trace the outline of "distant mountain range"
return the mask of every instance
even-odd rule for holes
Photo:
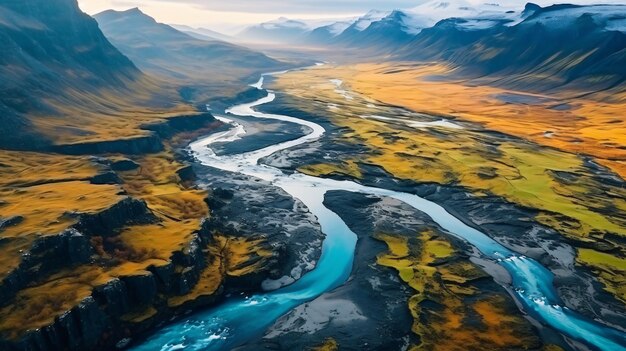
[[[626,48],[626,6],[610,5],[584,6],[556,5],[543,8],[529,3],[516,21],[497,21],[491,18],[487,24],[472,18],[460,18],[444,20],[416,35],[411,42],[397,49],[395,53],[398,59],[417,60],[443,60],[454,64],[472,75],[495,75],[503,77],[502,83],[524,89],[545,90],[565,85],[586,91],[601,91],[623,83],[626,76]]]
[[[247,38],[259,37],[288,44],[295,43],[342,49],[349,48],[362,50],[396,60],[425,61],[446,61],[461,67],[461,71],[477,75],[497,74],[505,76],[515,73],[517,82],[507,82],[523,88],[549,89],[566,84],[593,91],[607,89],[622,83],[626,73],[626,15],[626,5],[555,5],[543,8],[529,2],[523,9],[491,3],[476,6],[462,0],[451,2],[435,0],[407,10],[397,10],[389,12],[371,11],[362,17],[311,28],[300,22],[284,19],[248,28],[244,33]]]
[[[309,30],[308,26],[304,23],[296,20],[292,20],[285,18],[279,18],[279,19],[253,26],[247,28],[236,36],[240,38],[260,42],[293,42],[304,36]]]
[[[108,11],[97,16],[99,22],[81,11],[76,0],[0,0],[0,118],[3,126],[0,130],[0,147],[15,149],[47,149],[59,143],[97,137],[105,120],[114,124],[125,116],[126,109],[155,114],[175,108],[187,111],[195,110],[187,102],[198,96],[195,91],[211,95],[223,94],[230,95],[233,89],[240,89],[263,72],[290,67],[261,53],[209,37],[198,39],[166,25],[160,24],[137,9],[122,12]],[[158,75],[168,78],[164,80],[154,79]]]
[[[463,0],[448,1],[434,0],[410,9],[389,11],[372,10],[364,15],[359,17],[344,19],[320,25],[306,21],[283,18],[253,26],[247,28],[236,36],[239,39],[253,40],[258,39],[270,42],[296,42],[294,41],[322,44],[359,42],[358,36],[366,37],[365,33],[373,34],[377,29],[386,30],[391,30],[403,36],[407,35],[412,36],[418,34],[422,29],[431,27],[441,20],[448,18],[464,18],[471,19],[483,26],[497,22],[512,22],[519,19],[520,14],[515,8],[494,3],[487,3],[480,5],[474,5]]]
[[[171,27],[191,36],[199,39],[208,40],[206,39],[215,40],[219,40],[229,42],[236,41],[236,38],[210,29],[198,27],[194,27],[183,25],[172,24]]]
[[[210,37],[210,35],[219,36],[212,32],[205,31],[206,35],[196,33],[192,36],[165,24],[159,23],[151,17],[136,8],[125,11],[105,11],[94,16],[108,39],[144,71],[194,85],[210,84],[212,89],[219,90],[222,85],[272,70],[286,67],[284,63],[275,60],[259,52]]]

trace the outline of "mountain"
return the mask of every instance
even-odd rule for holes
[[[54,101],[70,96],[76,91],[91,92],[106,88],[113,89],[123,87],[125,82],[137,80],[142,74],[134,64],[114,47],[101,32],[95,20],[80,11],[76,0],[1,0],[0,5],[0,58],[0,110],[3,126],[0,130],[0,146],[14,148],[38,148],[49,142],[33,125],[32,114],[43,112],[54,114]]]
[[[365,37],[362,32],[366,30],[373,23],[381,20],[391,13],[387,12],[372,10],[363,16],[358,18],[354,21],[344,30],[338,35],[334,36],[332,43],[335,44],[347,45],[349,46],[354,44]],[[364,43],[373,43],[368,40]]]
[[[143,70],[181,82],[197,85],[203,85],[203,89],[219,90],[235,84],[241,86],[241,79],[248,79],[261,73],[285,67],[285,64],[244,47],[217,40],[201,40],[179,31],[168,25],[159,22],[135,8],[125,11],[105,11],[95,16],[102,30],[112,43],[135,62]]]
[[[224,41],[227,42],[233,42],[237,40],[235,38],[206,28],[197,28],[189,26],[183,25],[178,25],[172,24],[171,26],[176,29],[182,32],[198,39],[207,40],[207,39]]]
[[[507,2],[493,2],[478,4],[472,3],[462,0],[458,0],[451,2],[435,0],[423,4],[406,11],[414,17],[418,17],[422,28],[428,28],[433,26],[440,21],[447,19],[464,19],[461,21],[457,21],[457,25],[471,30],[476,29],[485,29],[500,25],[513,25],[520,22],[525,14],[521,10],[523,6],[515,6]]]
[[[381,50],[389,50],[408,43],[422,27],[419,20],[400,10],[396,10],[385,15],[380,12],[371,12],[359,19],[339,35],[335,37],[332,43],[351,47],[357,47]]]
[[[395,10],[391,12],[386,12],[373,10],[354,22],[341,33],[326,42],[340,45],[382,50],[389,50],[406,44],[424,29],[432,27],[439,22],[446,19],[454,19],[457,26],[469,29],[485,29],[500,25],[511,25],[521,20],[522,12],[509,6],[505,6],[495,3],[488,3],[477,5],[461,0],[453,2],[434,0],[406,10]]]
[[[565,85],[587,91],[596,91],[610,88],[622,84],[626,75],[626,46],[625,42],[626,22],[626,5],[556,5],[545,7],[530,3],[523,7],[516,7],[504,2],[475,4],[463,0],[453,1],[434,0],[410,9],[389,12],[373,11],[351,22],[341,22],[316,28],[308,33],[303,41],[312,45],[334,47],[338,50],[349,48],[358,49],[370,55],[382,56],[398,60],[419,61],[444,61],[459,67],[458,71],[475,77],[484,75],[498,77],[500,83],[524,89],[551,89]]]
[[[397,51],[398,58],[414,60],[444,60],[454,64],[475,75],[495,75],[505,77],[503,82],[508,82],[506,77],[514,75],[518,78],[508,83],[527,88],[549,89],[565,85],[591,91],[607,89],[624,82],[626,75],[626,38],[625,28],[626,6],[614,5],[581,6],[569,5],[556,5],[543,8],[530,3],[520,16],[525,18],[517,23],[501,22],[488,26],[467,25],[472,19],[454,18],[441,21],[431,28],[423,30],[408,44]]]
[[[305,35],[310,30],[308,25],[303,22],[282,17],[278,19],[271,21],[248,27],[236,35],[240,39],[248,41],[274,43],[291,43],[296,41]]]
[[[349,20],[345,21],[340,21],[330,24],[315,28],[304,36],[304,42],[314,44],[327,44],[333,41],[336,37],[342,33],[354,23],[354,21]]]

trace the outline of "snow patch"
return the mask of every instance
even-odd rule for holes
[[[359,31],[362,31],[368,28],[372,23],[377,22],[388,16],[392,12],[384,11],[372,10],[365,15],[356,20],[354,24],[354,28]]]

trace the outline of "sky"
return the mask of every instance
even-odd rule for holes
[[[94,14],[108,9],[123,10],[138,7],[144,12],[161,22],[171,24],[182,24],[199,27],[203,27],[221,31],[227,34],[233,34],[248,25],[267,21],[282,17],[297,19],[338,19],[359,16],[373,9],[382,10],[387,10],[413,8],[429,0],[78,0],[82,10],[89,14]],[[588,3],[592,2],[611,3],[621,2],[625,0],[528,0],[544,5],[550,4],[554,1],[561,3]],[[499,2],[503,4],[519,4],[522,8],[525,0],[457,0],[471,3],[482,2]]]

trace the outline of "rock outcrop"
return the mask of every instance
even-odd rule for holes
[[[93,214],[79,214],[78,223],[73,227],[81,232],[91,236],[111,236],[116,235],[118,230],[126,225],[155,223],[157,219],[148,208],[146,202],[130,198],[126,198],[107,209],[101,212]]]
[[[147,125],[143,125],[142,129],[153,131],[162,138],[168,138],[179,132],[197,130],[215,121],[215,118],[209,113],[201,113],[203,114],[191,115],[187,115],[172,117],[164,121]]]
[[[22,260],[19,266],[7,275],[0,284],[0,306],[10,303],[13,296],[30,283],[60,269],[90,262],[93,250],[90,240],[90,236],[114,236],[119,229],[126,225],[151,223],[156,221],[156,217],[152,214],[143,201],[126,198],[108,209],[97,214],[76,214],[78,221],[72,228],[65,231],[59,235],[41,237],[35,241],[30,250],[22,254]],[[67,214],[71,217],[75,215]]]
[[[71,229],[64,232],[59,235],[43,237],[37,240],[32,247],[30,251],[22,254],[22,260],[19,266],[5,277],[0,286],[0,306],[3,306],[11,302],[12,297],[21,289],[30,283],[43,276],[61,268],[83,263],[89,262],[93,251],[90,243],[89,238],[74,229]]]
[[[57,145],[52,147],[53,151],[60,153],[74,155],[88,155],[114,153],[121,153],[131,155],[135,155],[160,152],[164,149],[162,140],[170,137],[179,132],[195,130],[207,126],[216,120],[209,112],[197,115],[172,117],[160,122],[141,126],[141,128],[151,132],[145,136],[123,139]]]
[[[53,151],[64,154],[77,155],[103,154],[110,153],[141,154],[159,152],[163,150],[163,146],[160,138],[155,134],[151,134],[146,136],[133,138],[107,141],[89,142],[73,144],[57,145],[53,147]]]
[[[173,307],[167,304],[168,297],[185,295],[197,284],[200,275],[210,259],[203,251],[210,239],[209,230],[195,235],[188,247],[174,254],[169,264],[149,267],[147,272],[111,280],[104,285],[95,287],[92,294],[75,307],[55,319],[51,325],[30,332],[19,340],[0,342],[0,350],[21,350],[38,351],[112,349],[119,343],[147,330],[157,322],[169,320],[188,311],[189,304]],[[91,247],[88,240],[74,229],[64,235],[53,237],[45,242],[56,240],[61,242],[54,247],[54,255],[50,249],[45,250],[47,257],[56,261],[60,258],[71,257],[73,262],[90,259]],[[190,301],[195,307],[214,302],[219,298],[219,293],[212,298],[195,301]],[[46,247],[43,242],[38,247]],[[61,249],[69,252],[60,253]]]

